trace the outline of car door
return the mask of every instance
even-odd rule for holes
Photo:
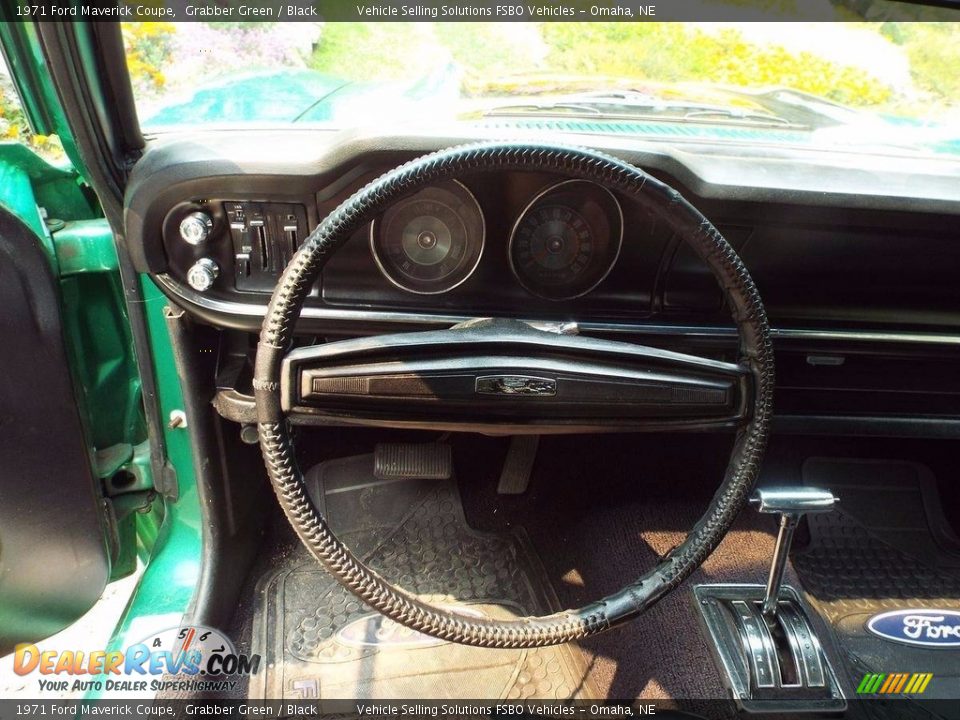
[[[97,601],[108,581],[129,574],[137,566],[137,510],[149,511],[155,502],[141,391],[110,228],[92,191],[72,164],[70,136],[55,137],[56,120],[44,102],[42,66],[27,53],[25,27],[7,23],[0,34],[5,54],[0,80],[0,120],[6,141],[0,143],[0,502],[0,656],[19,643],[43,639],[77,620]]]

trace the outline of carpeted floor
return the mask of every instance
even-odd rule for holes
[[[726,468],[731,436],[677,435],[667,437],[642,435],[595,438],[543,438],[529,491],[522,497],[497,496],[494,490],[506,445],[480,438],[457,446],[457,467],[469,521],[476,526],[491,529],[520,525],[528,532],[563,606],[579,606],[614,591],[652,567],[659,557],[681,542],[705,509]],[[590,678],[602,695],[614,699],[670,698],[679,700],[726,697],[693,597],[693,586],[704,583],[765,583],[775,543],[777,519],[746,509],[719,547],[685,584],[631,624],[579,643],[590,669]],[[805,451],[795,453],[792,443],[787,454],[773,448],[763,470],[767,480],[798,484]],[[814,619],[835,665],[837,652],[820,622]],[[801,589],[794,568],[788,564],[784,582]]]
[[[601,693],[610,698],[719,698],[725,695],[699,623],[699,610],[695,607],[692,590],[696,583],[764,582],[773,544],[771,523],[742,518],[737,527],[693,577],[640,618],[626,626],[580,643],[592,670],[593,679]],[[691,503],[652,502],[636,504],[602,512],[589,513],[568,525],[537,528],[534,542],[548,566],[553,582],[563,604],[580,606],[652,567],[658,558],[682,540],[699,515]]]
[[[733,437],[721,435],[543,437],[530,489],[521,496],[496,495],[496,487],[508,441],[471,436],[453,438],[455,467],[467,522],[478,530],[500,531],[524,528],[544,566],[563,606],[579,606],[613,591],[655,565],[656,559],[682,540],[700,516],[722,476]],[[773,550],[776,519],[747,510],[741,515],[728,537],[692,578],[639,619],[623,627],[580,643],[591,681],[602,696],[614,699],[674,698],[679,699],[721,698],[725,694],[694,604],[692,589],[697,583],[764,582]],[[845,439],[814,438],[805,444],[792,439],[769,452],[764,467],[764,477],[785,484],[801,484],[803,460],[819,452],[870,457],[890,446],[871,441],[867,448]],[[241,646],[249,644],[253,581],[298,548],[284,518],[273,509],[272,531],[230,630]],[[828,633],[821,633],[836,667],[836,648]],[[794,569],[788,566],[785,582],[800,588]],[[336,454],[349,455],[354,448],[337,442]],[[917,445],[915,454],[929,455],[926,445]],[[909,455],[910,446],[898,444],[898,452]],[[371,445],[358,443],[358,451]],[[798,546],[805,541],[801,531]]]
[[[495,443],[478,441],[473,449],[458,447],[458,469],[471,523],[489,527],[519,524],[526,529],[564,606],[580,606],[615,590],[652,567],[660,557],[681,541],[702,513],[725,467],[730,438],[697,436],[695,443],[685,438],[611,437],[602,444],[559,439],[544,439],[530,489],[524,499],[491,495],[490,480],[482,476],[485,458],[497,455]],[[593,681],[603,696],[618,699],[667,698],[721,698],[726,696],[700,624],[692,593],[695,583],[764,582],[773,550],[775,520],[746,510],[724,542],[693,577],[639,619],[626,626],[578,643],[586,657]],[[597,477],[589,477],[590,468],[596,468]]]

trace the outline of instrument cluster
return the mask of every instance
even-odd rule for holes
[[[497,242],[497,248],[506,247],[508,265],[516,281],[531,295],[550,301],[568,300],[588,294],[606,278],[618,260],[623,240],[624,216],[618,199],[605,188],[585,180],[565,180],[543,187],[531,198],[514,221],[505,245]],[[479,201],[465,185],[455,180],[433,185],[392,206],[370,225],[370,250],[381,273],[393,285],[411,293],[431,296],[445,293],[464,283],[476,270],[486,249],[488,224]]]
[[[474,196],[463,184],[456,181],[449,181],[425,189],[391,207],[370,226],[370,243],[373,256],[383,275],[397,287],[418,294],[441,294],[458,286],[468,279],[476,268],[483,253],[485,240],[485,220],[479,204]]]

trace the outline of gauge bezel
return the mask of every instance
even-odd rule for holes
[[[473,192],[461,181],[453,179],[437,185],[432,185],[417,192],[411,198],[432,187],[442,187],[443,184],[450,183],[458,185],[472,202],[480,218],[480,231],[479,246],[475,260],[464,276],[453,284],[434,290],[426,290],[407,286],[399,279],[393,277],[385,265],[377,249],[377,229],[385,211],[370,223],[368,244],[373,258],[382,276],[395,287],[409,293],[428,296],[445,294],[460,286],[473,276],[484,254],[486,237],[486,219],[481,206]]]
[[[579,179],[568,179],[551,184],[540,191],[526,204],[512,226],[507,249],[507,257],[512,274],[519,284],[532,295],[545,300],[556,302],[568,301],[582,297],[593,291],[609,276],[619,259],[622,250],[625,225],[623,209],[616,195],[607,188],[592,181]],[[616,220],[619,224],[619,233],[615,233],[615,248],[604,271],[594,283],[582,291],[567,295],[548,295],[530,286],[523,278],[515,263],[513,249],[518,230],[532,209],[545,198],[572,184],[590,185],[592,189],[601,191],[608,196],[616,209],[616,218],[609,217],[608,221]]]

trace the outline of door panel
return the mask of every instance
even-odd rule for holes
[[[0,609],[0,654],[7,653],[17,642],[34,641],[50,635],[78,619],[98,599],[111,573],[102,518],[104,502],[92,466],[64,342],[57,282],[38,238],[24,223],[6,209],[0,208],[0,461]]]

